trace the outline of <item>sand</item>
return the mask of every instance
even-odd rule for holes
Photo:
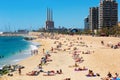
[[[34,55],[24,60],[19,62],[18,64],[22,65],[25,67],[22,71],[21,75],[18,74],[18,71],[12,72],[13,76],[11,77],[6,75],[1,77],[0,76],[0,80],[63,80],[66,78],[71,78],[71,80],[101,80],[102,77],[106,77],[106,76],[109,71],[114,75],[115,71],[116,72],[120,74],[120,53],[120,49],[114,49],[107,46],[108,43],[117,44],[120,40],[120,38],[114,37],[94,37],[82,35],[76,35],[72,36],[68,35],[61,35],[55,34],[54,37],[38,37],[38,35],[41,33],[30,33],[31,36],[35,36],[37,38],[32,42],[39,42],[41,45],[38,50],[39,51],[38,55]],[[43,49],[44,48],[46,53],[48,50],[51,55],[52,62],[48,62],[47,65],[44,65],[43,68],[44,71],[54,70],[55,71],[61,69],[62,69],[63,73],[64,74],[57,74],[54,76],[43,76],[44,73],[40,73],[39,75],[35,76],[29,76],[25,74],[36,69],[38,64],[40,63],[40,60],[43,55]],[[75,50],[74,49],[76,46],[78,52],[80,55],[81,58],[82,56],[84,60],[82,63],[78,63],[79,66],[81,67],[85,66],[88,70],[84,71],[74,71],[74,67],[68,67],[71,66],[75,64],[75,60],[72,58],[72,54]],[[93,77],[86,77],[90,68],[91,71],[92,69],[94,73],[99,73],[100,75],[101,76]],[[49,51],[51,50],[51,47],[56,48],[56,47],[60,42],[62,45],[60,49],[61,50],[54,50],[53,52]],[[83,54],[79,51],[85,51],[83,52],[89,51],[92,53],[90,54]],[[104,45],[101,44],[101,41],[104,41]],[[46,36],[48,36],[50,35],[46,33]],[[56,37],[56,39],[51,39],[51,38],[55,38]],[[76,39],[79,37],[79,40]],[[80,43],[83,42],[84,42],[84,44]],[[59,39],[57,39],[58,38],[59,36]],[[55,43],[56,41],[56,45]],[[80,39],[81,38],[83,39]]]

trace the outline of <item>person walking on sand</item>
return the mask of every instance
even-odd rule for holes
[[[104,41],[101,41],[101,44],[104,45]]]
[[[21,68],[18,69],[19,75],[21,75]]]
[[[53,47],[51,47],[51,51],[53,52]]]
[[[45,50],[43,47],[43,55]]]

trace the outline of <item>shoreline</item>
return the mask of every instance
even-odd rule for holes
[[[111,44],[115,44],[120,41],[120,39],[119,38],[109,37],[98,37],[84,36],[74,35],[74,38],[73,36],[65,35],[55,35],[56,39],[53,39],[53,37],[47,38],[38,38],[35,40],[32,41],[35,42],[40,42],[40,46],[41,45],[38,49],[39,52],[38,55],[34,55],[29,57],[24,60],[21,61],[17,64],[19,64],[26,67],[22,71],[22,75],[20,75],[19,76],[18,71],[13,72],[14,76],[10,77],[6,75],[2,77],[5,78],[7,79],[5,80],[19,80],[17,79],[28,80],[40,79],[43,80],[54,80],[52,79],[58,80],[62,80],[66,78],[71,78],[71,80],[79,80],[77,79],[84,80],[101,80],[102,77],[106,77],[107,73],[110,71],[113,75],[113,77],[115,72],[119,73],[120,68],[119,70],[120,65],[118,63],[120,62],[119,55],[120,57],[119,51],[120,53],[120,49],[113,49],[109,47],[107,47],[107,43],[110,41],[113,43]],[[58,42],[59,42],[62,44],[62,48],[61,46],[60,51],[59,50],[55,50],[55,53],[50,52],[51,56],[52,57],[50,57],[53,61],[44,66],[43,69],[47,71],[48,70],[53,70],[62,69],[64,74],[60,75],[56,75],[52,77],[46,77],[42,75],[44,73],[40,73],[38,76],[34,76],[30,77],[25,74],[33,70],[37,67],[40,62],[41,57],[44,56],[43,51],[43,47],[45,50],[45,52],[51,50],[51,47],[56,48]],[[88,71],[79,72],[75,72],[74,69],[75,68],[70,68],[68,67],[74,65],[75,62],[74,61],[72,58],[72,54],[75,50],[74,51],[75,47],[78,49],[76,50],[84,60],[83,63],[79,63],[80,67],[82,67],[84,66],[89,69],[94,71],[95,73],[99,73],[100,75],[100,77],[87,77],[84,75],[88,74]],[[90,54],[82,54],[83,50],[84,52],[89,51],[92,53]],[[105,44],[106,45],[101,45],[100,41],[103,40]],[[32,33],[37,36],[37,32],[36,34]],[[79,36],[79,39],[78,41],[77,39]],[[82,39],[80,39],[81,38],[82,36]],[[115,60],[110,60],[113,59]],[[59,40],[58,38],[59,36]],[[55,43],[56,41],[56,45]],[[69,47],[70,45],[71,47]],[[70,48],[70,50],[68,49]]]
[[[5,63],[0,65],[0,69],[1,69],[5,66],[10,65],[14,65],[18,63],[23,60],[24,60],[29,57],[31,56],[31,50],[35,49],[36,48],[40,47],[40,44],[39,44],[35,42],[24,40],[29,43],[29,47],[25,49],[20,51],[21,52],[17,52],[13,55],[7,58],[0,60],[3,62],[1,63]],[[9,60],[10,60],[10,61],[9,62]],[[6,64],[6,62],[7,62],[7,63]]]

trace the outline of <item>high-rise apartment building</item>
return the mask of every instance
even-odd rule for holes
[[[114,26],[117,25],[118,21],[118,2],[117,4],[116,0],[102,0],[100,1],[99,14],[99,28],[104,28],[105,27],[109,28]]]
[[[98,17],[99,8],[97,7],[91,7],[89,10],[89,27],[91,31],[97,30],[98,28],[98,19],[99,15]]]
[[[89,30],[89,16],[85,18],[84,21],[84,28],[85,30]]]

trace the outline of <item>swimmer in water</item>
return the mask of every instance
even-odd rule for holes
[[[2,58],[4,58],[4,56],[0,56],[0,60]]]

